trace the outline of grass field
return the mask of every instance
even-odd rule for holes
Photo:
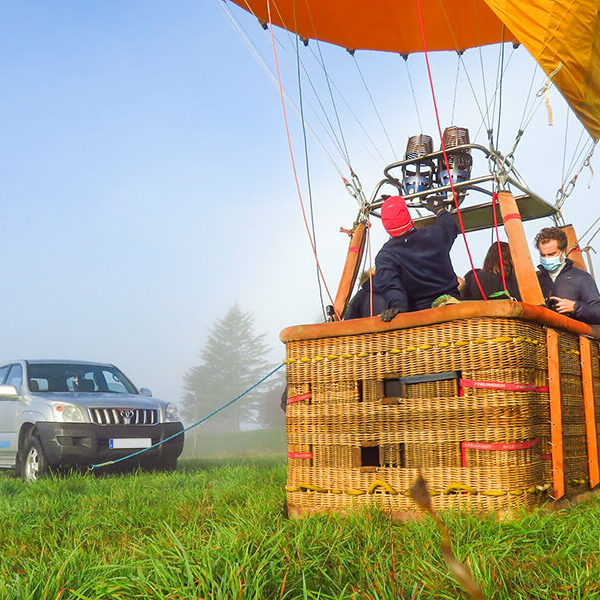
[[[0,599],[10,599],[217,599],[386,599],[467,598],[444,566],[440,551],[440,535],[429,516],[421,521],[392,526],[377,512],[364,512],[348,517],[314,517],[301,521],[287,520],[284,507],[285,466],[282,457],[201,461],[182,461],[177,473],[104,476],[74,475],[44,480],[30,486],[6,475],[0,476]],[[559,512],[539,512],[506,522],[472,515],[446,514],[442,518],[451,531],[454,553],[468,564],[487,598],[502,599],[600,598],[600,500]]]

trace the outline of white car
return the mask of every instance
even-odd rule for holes
[[[96,464],[116,459],[141,449],[147,448],[183,430],[177,408],[174,404],[153,398],[149,390],[142,388],[138,390],[115,365],[80,361],[42,360],[20,360],[0,366],[0,468],[13,469],[26,480],[34,481],[53,467]],[[162,470],[174,470],[183,448],[184,435],[180,434],[166,442],[122,463],[133,467],[141,465]]]

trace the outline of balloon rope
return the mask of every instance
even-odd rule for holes
[[[315,259],[318,270],[322,279],[326,292],[331,303],[335,311],[335,304],[323,274],[316,250],[314,242],[312,238],[307,218],[296,168],[287,118],[282,84],[273,30],[273,26],[271,18],[271,11],[270,0],[267,0],[268,21],[270,25],[269,29],[270,31],[280,95],[286,133],[294,177],[302,214],[309,240]],[[337,319],[341,320],[340,315],[336,312]]]
[[[429,61],[420,0],[416,0],[417,4],[421,34],[426,62],[429,81],[431,90],[438,130],[441,142],[441,147],[446,168],[449,175],[449,181],[458,218],[461,231],[471,267],[476,282],[483,299],[487,300],[486,296],[475,269],[470,249],[467,240],[461,213],[459,207],[457,196],[450,171],[449,163],[443,138],[437,104]]]

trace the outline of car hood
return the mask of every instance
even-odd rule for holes
[[[158,406],[165,406],[166,403],[157,399],[135,394],[96,393],[74,392],[44,392],[31,394],[37,398],[42,398],[48,401],[69,403],[88,408],[131,408],[154,409]]]

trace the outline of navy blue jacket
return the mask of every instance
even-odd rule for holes
[[[445,209],[438,214],[438,223],[420,229],[416,229],[403,236],[392,238],[384,244],[376,257],[375,291],[383,296],[386,302],[386,308],[399,308],[404,312],[430,308],[433,301],[444,293],[459,297],[457,279],[451,263],[449,252],[458,234],[458,227],[453,217]]]
[[[371,306],[370,279],[368,277],[359,290],[352,299],[344,315],[344,320],[366,317],[371,316]],[[382,296],[374,292],[372,300],[373,304],[373,315],[378,315],[387,307],[385,301]]]
[[[545,299],[554,296],[575,301],[575,312],[566,315],[589,324],[600,324],[600,296],[595,282],[591,275],[584,271],[575,267],[570,259],[566,259],[564,266],[554,282],[546,270],[540,266],[537,274]]]

